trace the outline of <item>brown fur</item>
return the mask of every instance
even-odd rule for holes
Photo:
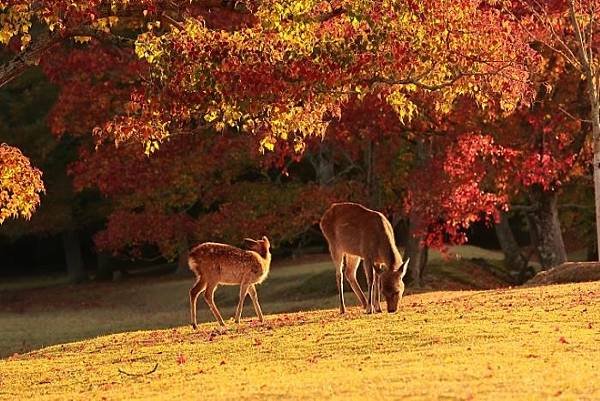
[[[321,229],[328,243],[333,262],[336,267],[336,275],[340,301],[340,310],[343,314],[346,310],[343,295],[343,284],[342,271],[359,300],[368,313],[381,311],[379,300],[379,291],[383,292],[387,302],[388,312],[395,312],[404,290],[402,279],[406,272],[408,261],[404,262],[395,244],[393,229],[387,218],[379,212],[366,208],[358,203],[333,203],[324,214],[320,222]],[[363,264],[369,285],[369,299],[367,300],[356,279],[356,271],[362,258]],[[381,265],[387,266],[387,270],[379,269]]]
[[[224,322],[214,302],[214,293],[219,284],[226,285],[240,285],[239,303],[236,310],[235,321],[239,323],[245,298],[249,294],[260,322],[264,319],[258,300],[255,285],[264,282],[269,272],[271,259],[269,239],[264,237],[260,240],[245,239],[245,245],[249,250],[245,250],[229,245],[209,242],[198,245],[190,251],[188,262],[190,269],[196,276],[196,281],[190,292],[190,310],[192,327],[196,328],[197,324],[196,317],[196,304],[199,294],[204,291],[204,299],[220,325],[224,326]]]

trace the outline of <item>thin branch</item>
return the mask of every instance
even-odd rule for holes
[[[576,17],[574,1],[573,0],[569,0],[569,13],[572,25],[575,32],[578,48],[580,54],[581,62],[586,71],[586,75],[589,71],[590,66],[590,62],[586,49],[585,40],[580,26],[578,21]]]
[[[522,22],[520,18],[515,15],[512,11],[506,7],[504,7],[503,10],[513,17],[514,21],[516,21],[524,32],[529,36],[532,41],[540,43],[563,57],[575,68],[581,71],[580,64],[578,58],[573,55],[573,57],[567,54],[562,50],[548,42],[541,39],[532,33]],[[567,45],[566,48],[571,55],[573,54],[571,50]],[[541,20],[536,16],[539,22],[541,22],[546,25],[543,20]],[[529,5],[528,9],[533,12],[532,7]],[[550,25],[550,32],[555,31]],[[560,45],[565,45],[561,40]],[[556,35],[552,34],[550,35],[554,37]]]
[[[575,116],[569,112],[561,106],[558,106],[559,110],[567,116],[572,119],[576,121],[588,123],[592,123],[592,121],[588,119],[585,119],[578,117]]]
[[[552,36],[570,55],[572,59],[577,60],[576,56],[568,45],[556,31],[553,25],[550,17],[546,11],[545,7],[536,0],[534,1],[537,5],[543,12],[543,16],[539,21],[546,25],[550,30]],[[536,13],[538,15],[533,7],[531,7],[532,12]]]
[[[594,205],[587,205],[573,204],[567,203],[569,204],[559,204],[558,207],[560,209],[572,209],[585,210],[589,210],[594,209]]]
[[[180,31],[185,31],[184,27],[181,23],[170,16],[165,12],[164,11],[161,15],[161,20],[164,20],[167,25],[170,25],[176,28]]]
[[[148,375],[154,373],[157,369],[159,364],[157,362],[154,367],[150,371],[146,372],[138,373],[130,373],[125,371],[120,368],[118,368],[118,372],[122,374],[124,374],[128,376],[132,376],[136,377]]]

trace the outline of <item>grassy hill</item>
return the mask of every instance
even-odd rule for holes
[[[43,278],[37,282],[23,280],[0,283],[0,357],[27,352],[41,347],[119,332],[149,329],[157,329],[181,326],[189,322],[188,291],[193,282],[193,278],[167,277],[133,278],[113,283],[90,283],[72,286],[61,284],[62,277]],[[291,312],[331,308],[338,306],[334,269],[327,254],[310,259],[311,264],[296,260],[277,261],[267,280],[259,288],[259,295],[264,311],[268,313]],[[507,285],[494,274],[463,259],[441,260],[438,254],[432,253],[432,258],[426,278],[427,290],[440,289],[488,289]],[[224,316],[231,316],[237,303],[238,287],[220,287],[216,294],[216,302]],[[475,247],[462,247],[460,258],[483,257],[491,261],[496,254]],[[198,317],[200,322],[214,319],[203,301],[198,301]],[[347,284],[347,303],[352,306],[357,300]]]
[[[89,340],[54,346],[0,360],[0,399],[129,399],[201,399],[220,400],[271,399],[482,400],[599,400],[600,394],[600,282],[584,284],[482,291],[434,292],[405,296],[398,314],[363,315],[356,307],[343,317],[333,310],[270,315],[264,325],[248,318],[238,327],[230,321],[226,330],[219,330],[213,322],[203,324],[197,332],[186,326],[160,330],[139,331],[103,336]],[[94,325],[92,319],[71,324]],[[48,329],[41,324],[34,328],[41,333]]]

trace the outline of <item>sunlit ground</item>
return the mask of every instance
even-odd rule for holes
[[[366,316],[356,308],[343,318],[334,310],[268,316],[265,324],[258,324],[252,317],[238,326],[229,321],[227,331],[222,332],[210,321],[194,332],[189,326],[111,335],[80,342],[55,346],[0,361],[0,395],[8,399],[156,399],[209,399],[213,400],[276,399],[481,400],[600,400],[600,282],[583,284],[483,291],[431,292],[404,297],[400,313]],[[94,325],[92,317],[77,325]],[[144,293],[131,302],[143,302]],[[108,313],[94,319],[112,319]],[[126,315],[119,313],[113,319],[126,319]],[[44,322],[40,321],[39,331],[44,331]]]
[[[177,327],[189,323],[188,293],[193,278],[175,278],[171,276],[131,279],[113,283],[100,284],[92,283],[65,287],[65,277],[55,276],[7,281],[0,283],[0,357],[29,351],[45,346],[125,331]],[[268,313],[288,312],[332,308],[338,305],[334,269],[327,255],[322,255],[308,264],[290,260],[276,262],[268,279],[259,288],[259,295],[264,311]],[[437,252],[431,254],[425,289],[490,289],[508,285],[491,272],[476,268],[467,262],[472,257],[484,258],[496,266],[501,266],[501,253],[468,246],[455,249],[459,254],[444,261]],[[238,294],[237,287],[220,287],[216,294],[216,301],[224,316],[232,316]],[[201,298],[198,303],[199,321],[212,321],[213,317]],[[356,300],[347,284],[347,304],[354,305]],[[250,305],[247,312],[253,311]]]

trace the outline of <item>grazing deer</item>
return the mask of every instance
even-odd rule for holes
[[[343,294],[343,273],[367,313],[380,312],[379,295],[380,289],[386,299],[388,312],[392,313],[396,311],[404,290],[404,285],[402,279],[406,273],[409,259],[403,262],[402,258],[395,244],[393,229],[389,221],[382,213],[371,210],[359,204],[349,203],[333,203],[320,219],[320,227],[328,243],[331,256],[336,269],[336,276],[340,302],[340,312],[344,314],[346,310]],[[356,271],[362,258],[369,288],[368,301],[356,279]],[[385,265],[387,269],[381,269],[379,265]]]
[[[245,298],[249,294],[258,317],[261,323],[264,319],[258,299],[255,285],[263,282],[269,273],[271,258],[270,243],[267,237],[263,236],[261,240],[256,241],[248,238],[244,239],[247,250],[224,244],[207,242],[196,246],[190,251],[188,262],[190,269],[196,276],[196,282],[190,290],[190,301],[191,323],[193,328],[197,328],[196,313],[196,302],[200,293],[204,292],[204,298],[214,316],[221,326],[225,325],[221,315],[214,302],[214,293],[219,284],[226,285],[240,285],[239,300],[236,311],[235,318],[236,323],[239,323]]]

